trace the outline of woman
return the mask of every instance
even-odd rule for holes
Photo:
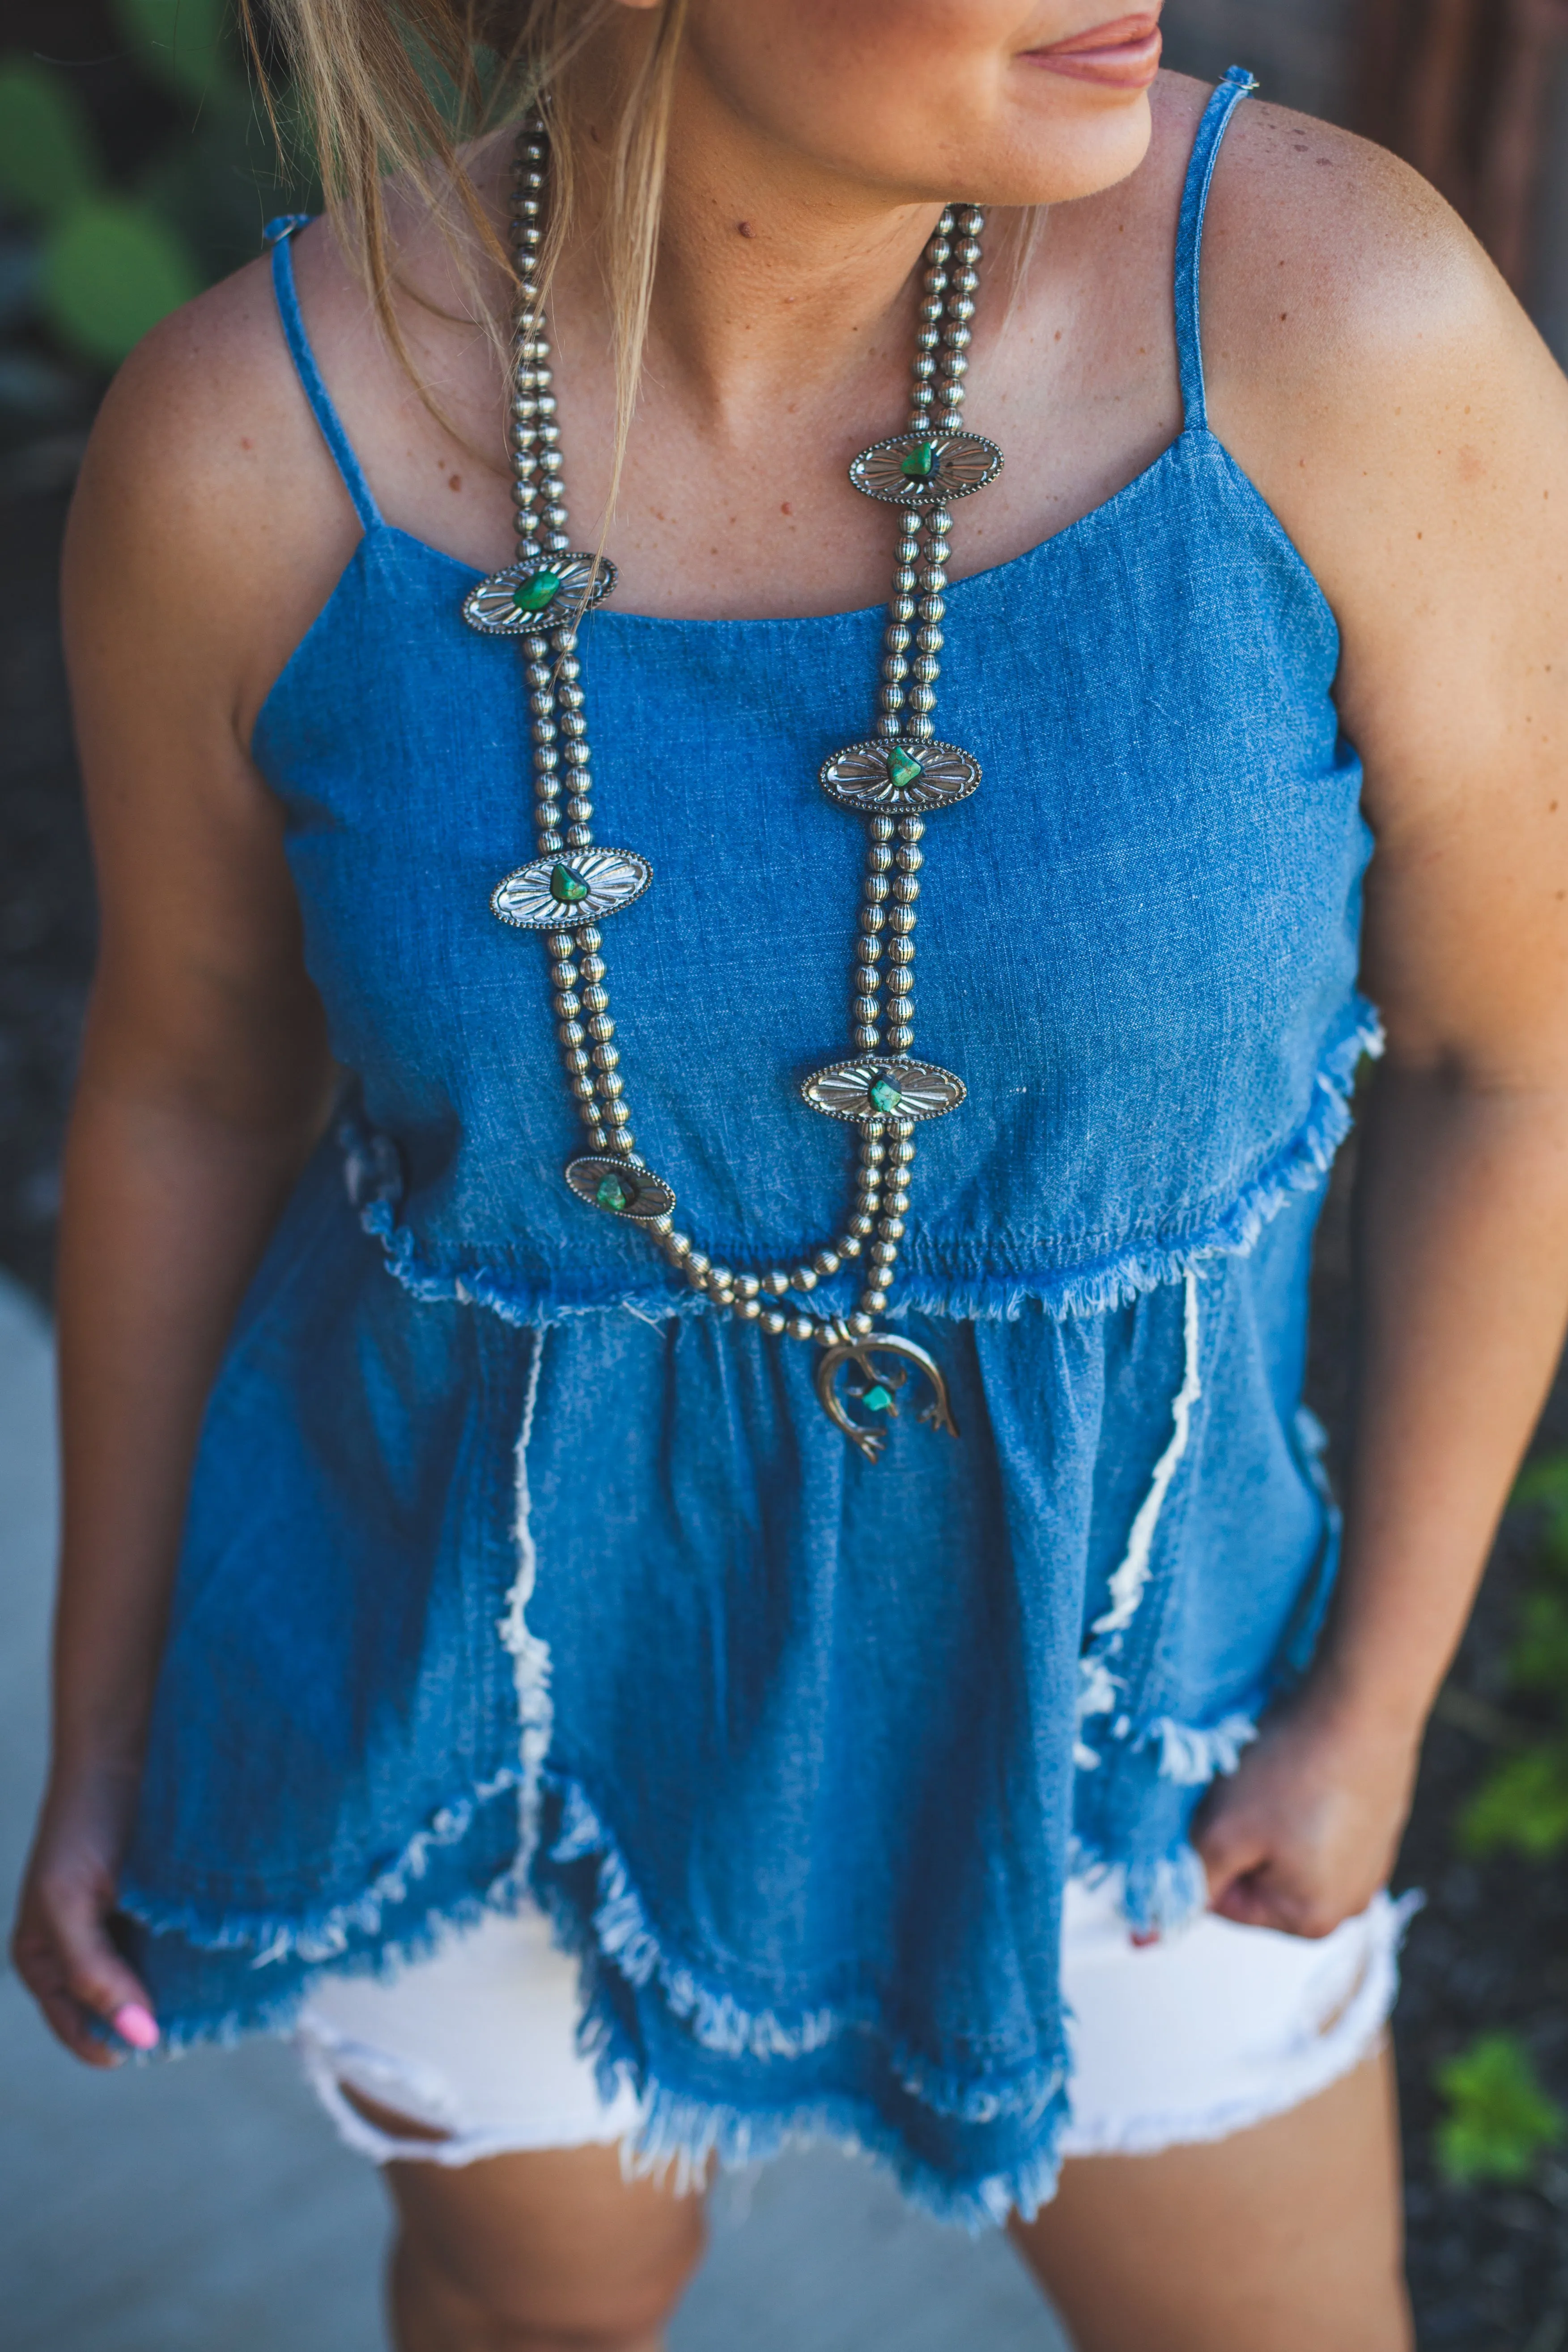
[[[80,2057],[291,2021],[344,2132],[386,2162],[401,2217],[393,2299],[403,2347],[651,2347],[699,2251],[694,2178],[813,2129],[870,2147],[938,2211],[1011,2229],[1084,2347],[1406,2345],[1386,2052],[1396,1919],[1384,1894],[1423,1726],[1560,1343],[1568,1286],[1568,814],[1559,814],[1568,417],[1557,373],[1466,233],[1410,173],[1343,135],[1157,72],[1155,13],[1100,22],[1081,0],[510,3],[485,28],[543,108],[467,151],[468,182],[409,162],[425,100],[380,0],[292,2],[296,50],[356,210],[296,234],[150,338],[105,404],[71,527],[68,622],[105,901],[104,946],[69,1152],[61,1305],[68,1493],[55,1766],[16,1948],[53,2028]],[[1300,1398],[1307,1251],[1356,1061],[1387,1039],[1362,1151],[1359,1393],[1342,1569]],[[460,68],[470,25],[433,0],[416,20]]]

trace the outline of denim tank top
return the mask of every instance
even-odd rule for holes
[[[584,2045],[646,2094],[645,2154],[744,2159],[815,2127],[875,2150],[935,2210],[980,2221],[1047,2195],[1072,2084],[1057,1969],[1065,1879],[1114,1872],[1133,1923],[1173,1924],[1202,1899],[1190,1815],[1310,1654],[1334,1569],[1334,1526],[1300,1401],[1310,1235],[1356,1062],[1377,1031],[1354,986],[1366,827],[1333,700],[1336,624],[1285,530],[1207,426],[1199,331],[1201,221],[1219,142],[1250,78],[1231,72],[1199,130],[1179,218],[1175,304],[1184,429],[1125,489],[1036,548],[949,591],[942,731],[979,756],[983,789],[927,832],[920,962],[921,1048],[967,1082],[962,1108],[921,1132],[916,1213],[893,1313],[944,1365],[962,1439],[901,1421],[880,1464],[863,1462],[818,1411],[810,1349],[705,1309],[632,1232],[572,1196],[560,1173],[577,1144],[542,950],[489,912],[494,883],[531,853],[528,713],[516,651],[464,625],[470,568],[384,522],[308,348],[282,223],[273,261],[280,316],[303,385],[364,526],[360,546],[260,712],[254,754],[283,808],[309,961],[353,1097],[293,1196],[237,1320],[204,1423],[123,1911],[174,2044],[285,2020],[320,1968],[392,1969],[492,1906],[541,1899],[583,1966]],[[860,838],[816,785],[826,753],[866,732],[883,614],[698,623],[599,610],[581,632],[602,832],[651,861],[654,887],[615,922],[617,1037],[637,1100],[640,1145],[716,1259],[790,1264],[823,1243],[847,1197],[845,1133],[800,1105],[797,1079],[839,1050]]]

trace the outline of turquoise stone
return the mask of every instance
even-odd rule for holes
[[[550,879],[550,895],[557,903],[566,906],[577,904],[587,897],[589,886],[568,867],[559,863],[553,866]]]
[[[921,762],[895,744],[889,752],[887,764],[889,780],[894,786],[901,790],[909,788],[920,780],[923,772]]]
[[[882,1075],[874,1082],[868,1090],[868,1098],[874,1108],[882,1113],[892,1113],[901,1099],[901,1090],[890,1077]]]
[[[894,1401],[892,1393],[879,1382],[864,1391],[861,1401],[868,1411],[878,1412],[888,1411],[892,1407]]]
[[[521,613],[534,613],[542,611],[551,604],[562,586],[562,575],[546,566],[523,581],[513,583],[511,591],[514,609]]]
[[[907,478],[913,480],[928,480],[936,470],[937,454],[933,445],[928,441],[921,441],[904,455],[900,461],[900,473]]]
[[[595,1197],[598,1206],[614,1213],[622,1212],[633,1205],[637,1196],[635,1188],[629,1186],[617,1172],[611,1171],[605,1175],[598,1186]]]

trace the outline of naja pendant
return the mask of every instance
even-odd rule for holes
[[[959,1431],[952,1414],[944,1378],[933,1357],[913,1341],[889,1333],[875,1332],[859,1339],[846,1336],[823,1349],[816,1366],[815,1381],[818,1402],[837,1427],[874,1464],[879,1458],[887,1442],[887,1423],[899,1417],[898,1396],[909,1381],[910,1364],[923,1375],[931,1391],[931,1401],[915,1417],[957,1438]],[[851,1364],[858,1370],[863,1384],[847,1386],[847,1398],[878,1418],[868,1423],[853,1419],[839,1386],[839,1374]],[[881,1368],[872,1359],[889,1356],[895,1360],[890,1368]]]

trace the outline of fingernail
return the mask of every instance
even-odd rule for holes
[[[1132,1947],[1139,1949],[1147,1948],[1158,1944],[1161,1940],[1161,1935],[1158,1928],[1142,1931],[1130,1931],[1129,1940]]]
[[[152,2013],[141,2003],[128,2002],[113,2013],[110,2021],[114,2030],[123,2041],[137,2050],[149,2051],[157,2046],[161,2037],[159,2028]]]

